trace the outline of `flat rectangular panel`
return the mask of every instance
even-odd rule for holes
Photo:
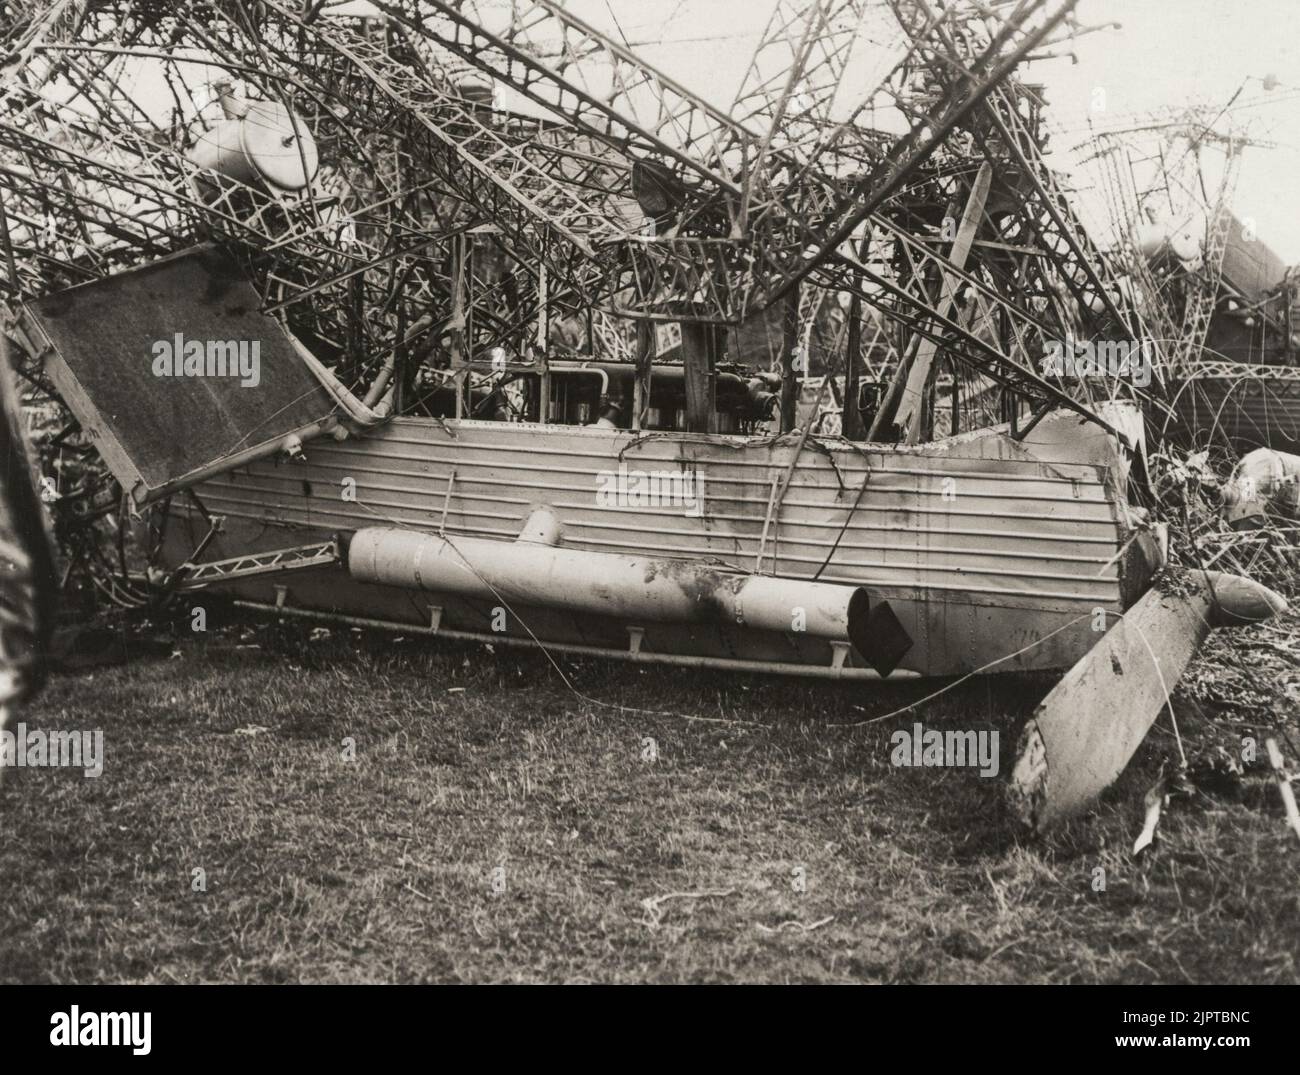
[[[333,400],[303,363],[279,323],[261,313],[258,293],[233,263],[213,248],[200,247],[140,268],[27,303],[25,311],[53,347],[45,362],[51,378],[119,481],[141,504],[273,451],[288,434],[313,435],[336,408]],[[178,365],[181,375],[167,374]]]

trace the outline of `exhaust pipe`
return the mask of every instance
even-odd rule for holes
[[[691,561],[592,552],[557,547],[558,527],[552,514],[543,509],[533,512],[519,538],[513,542],[467,537],[448,538],[404,529],[366,528],[355,533],[348,544],[347,565],[350,575],[359,581],[616,618],[629,622],[724,623],[784,633],[804,633],[833,641],[852,643],[862,653],[869,653],[868,592],[858,587],[745,574]]]

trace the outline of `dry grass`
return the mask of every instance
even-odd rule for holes
[[[920,689],[851,687],[563,662],[579,698],[540,657],[340,632],[325,640],[297,627],[246,631],[213,632],[207,644],[183,641],[178,656],[56,679],[23,718],[33,728],[104,728],[107,770],[97,781],[67,770],[11,770],[0,784],[0,977],[7,981],[110,982],[566,981],[1157,982],[1296,982],[1300,913],[1295,882],[1300,843],[1281,825],[1276,795],[1261,788],[1235,802],[1203,795],[1170,808],[1155,851],[1138,863],[1127,852],[1141,823],[1142,794],[1175,751],[1167,730],[1155,733],[1098,812],[1044,842],[1019,842],[1002,818],[996,782],[967,771],[892,769],[888,734],[914,714],[852,730],[833,726],[904,706]],[[1005,772],[1019,725],[1049,683],[984,679],[966,684],[923,710],[924,722],[1000,729]],[[1183,731],[1192,741],[1219,728],[1185,714]],[[207,892],[191,891],[192,869],[206,870]],[[642,760],[644,736],[658,742],[658,761]],[[356,740],[356,761],[342,759],[344,738]],[[494,868],[504,867],[504,893],[492,892]],[[1095,868],[1105,868],[1106,891],[1093,891]]]

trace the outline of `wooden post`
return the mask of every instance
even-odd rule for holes
[[[863,362],[861,339],[862,317],[862,301],[855,293],[851,298],[848,313],[847,340],[845,363],[845,381],[842,411],[842,435],[849,440],[861,440],[865,438],[865,430],[858,404],[859,400]]]
[[[466,343],[466,276],[468,268],[468,238],[463,234],[456,237],[454,244],[452,279],[452,316],[450,329],[451,345],[451,363],[456,394],[455,418],[460,418],[464,416],[465,398],[469,390],[470,373],[467,366]]]
[[[780,363],[781,383],[780,402],[781,432],[788,432],[794,428],[797,422],[797,409],[800,387],[800,375],[806,371],[806,360],[796,363],[799,346],[799,320],[800,288],[796,287],[786,296],[782,322],[782,350]],[[797,365],[805,368],[798,370]]]
[[[649,405],[650,397],[653,359],[655,355],[657,338],[655,324],[647,320],[637,320],[636,325],[636,342],[632,430],[640,430]]]
[[[911,368],[920,339],[914,335],[899,353],[898,365],[893,377],[881,400],[867,435],[869,441],[893,440],[894,416]]]
[[[680,322],[686,401],[686,430],[693,433],[715,432],[716,380],[715,366],[720,348],[719,333],[716,327],[708,324]]]
[[[933,412],[926,404],[934,369],[934,360],[938,346],[933,340],[923,339],[911,368],[895,419],[896,425],[906,428],[906,443],[918,444],[927,425],[926,415]],[[985,160],[978,172],[965,207],[948,259],[958,269],[964,268],[981,221],[991,182],[991,165]],[[949,316],[955,303],[958,279],[944,273],[937,313],[945,318]]]
[[[550,421],[550,398],[551,382],[548,353],[549,339],[549,290],[548,271],[546,265],[542,264],[539,268],[538,285],[538,317],[536,330],[535,355],[536,367],[539,373],[538,388],[538,420],[542,425]]]
[[[998,391],[998,414],[1000,423],[1010,423],[1015,419],[1017,408],[1017,397],[1012,390],[1005,388]],[[1010,354],[1013,334],[1008,311],[1000,306],[998,314],[999,345],[1003,353]]]
[[[399,342],[396,346],[393,359],[394,365],[392,377],[393,393],[393,414],[400,415],[404,413],[407,401],[407,386],[409,347],[404,341],[407,328],[406,307],[403,303],[398,308],[396,337]]]
[[[956,361],[949,359],[948,366],[951,378],[950,394],[951,408],[950,434],[954,436],[961,432],[961,382],[959,365]]]

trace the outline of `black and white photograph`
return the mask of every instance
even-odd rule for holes
[[[205,1035],[298,990],[219,990],[229,1015],[204,1014],[206,986],[322,986],[378,1009],[414,986],[934,986],[938,1009],[1014,987],[1054,1011],[1076,985],[1095,1008],[1069,1038],[1106,1052],[1251,1050],[1271,1032],[1233,987],[1300,985],[1300,32],[1293,0],[0,0],[0,983],[36,1013],[21,1032],[52,1055],[162,1056],[168,1005]],[[1143,986],[1210,987],[1193,1003]]]

